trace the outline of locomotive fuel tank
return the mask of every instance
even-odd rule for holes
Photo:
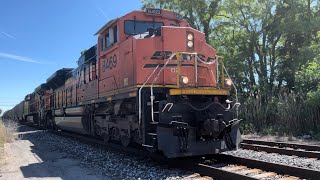
[[[60,117],[56,117],[55,116],[54,121],[57,127],[63,130],[79,133],[84,134],[89,134],[90,130],[89,129],[90,120],[88,116],[86,116],[85,107],[81,106],[79,107],[75,107],[63,109],[55,110],[55,115],[58,116],[62,116]]]
[[[89,119],[85,117],[77,116],[79,117],[55,117],[54,119],[56,126],[63,130],[74,132],[82,134],[89,134]]]

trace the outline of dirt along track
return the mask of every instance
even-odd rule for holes
[[[31,134],[39,134],[42,130],[28,130],[21,126],[20,128],[19,137],[21,137],[21,140],[13,141],[15,142],[5,144],[4,153],[4,162],[0,170],[0,179],[9,180],[13,180],[33,178],[50,179],[80,179],[78,180],[87,179],[109,179],[109,176],[96,175],[95,172],[87,168],[80,166],[80,161],[76,159],[68,157],[66,153],[56,151],[52,151],[51,147],[45,145],[41,146],[42,141],[36,142],[36,139],[27,137]]]

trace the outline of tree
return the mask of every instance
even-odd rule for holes
[[[169,1],[159,0],[142,0],[143,6],[142,8],[144,9],[148,7],[161,8],[169,9],[174,10],[184,16],[189,22],[191,26],[204,32],[206,36],[206,40],[209,41],[209,37],[213,31],[212,25],[216,23],[213,21],[219,10],[218,7],[221,0],[173,0]]]
[[[306,1],[298,0],[284,0],[283,3],[282,9],[284,16],[282,20],[281,30],[285,32],[283,41],[282,46],[278,48],[279,52],[279,57],[280,61],[279,66],[282,70],[279,74],[278,81],[279,81],[278,86],[282,86],[285,81],[285,86],[289,89],[295,89],[295,77],[296,72],[300,70],[308,61],[313,59],[316,54],[312,50],[310,45],[317,39],[316,34],[319,30],[319,18],[317,17],[317,13],[312,5],[310,0]]]
[[[315,57],[316,53],[312,50],[310,45],[314,42],[319,44],[319,38],[315,35],[320,29],[320,18],[319,1],[303,0],[229,0],[222,1],[218,0],[172,0],[168,1],[160,0],[142,0],[144,7],[154,7],[170,9],[182,14],[189,21],[191,25],[204,32],[205,32],[207,41],[217,49],[219,54],[225,56],[227,66],[242,92],[253,92],[258,91],[263,93],[266,99],[284,88],[290,90],[295,89],[295,74],[307,63]]]

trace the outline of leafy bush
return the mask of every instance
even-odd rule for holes
[[[0,146],[7,142],[12,142],[15,138],[15,133],[17,130],[17,123],[16,123],[12,121],[7,121],[5,124],[7,125],[4,125],[3,121],[0,120]]]

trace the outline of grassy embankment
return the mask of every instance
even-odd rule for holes
[[[4,125],[1,119],[0,122],[0,149],[1,149],[3,145],[6,141],[6,130]]]
[[[2,164],[3,150],[3,146],[6,141],[6,131],[4,126],[2,120],[0,120],[0,167]]]
[[[309,136],[313,139],[320,140],[320,105],[319,100],[308,99],[299,94],[289,93],[287,94],[280,94],[272,98],[263,101],[263,97],[261,95],[251,96],[244,100],[240,109],[240,118],[244,120],[241,124],[241,129],[244,134],[251,133],[258,133],[264,135],[273,135],[284,136],[288,135],[299,136]]]
[[[16,123],[12,122],[7,122],[5,127],[5,125],[1,118],[0,121],[0,166],[2,163],[3,152],[4,144],[10,142],[11,142],[15,139],[15,135],[14,134],[16,131],[17,127]]]
[[[4,143],[11,142],[15,139],[15,135],[14,134],[16,131],[16,127],[18,127],[14,124],[16,123],[11,122],[7,122],[5,127],[3,120],[2,122],[1,118],[0,121],[0,147],[3,146]]]

